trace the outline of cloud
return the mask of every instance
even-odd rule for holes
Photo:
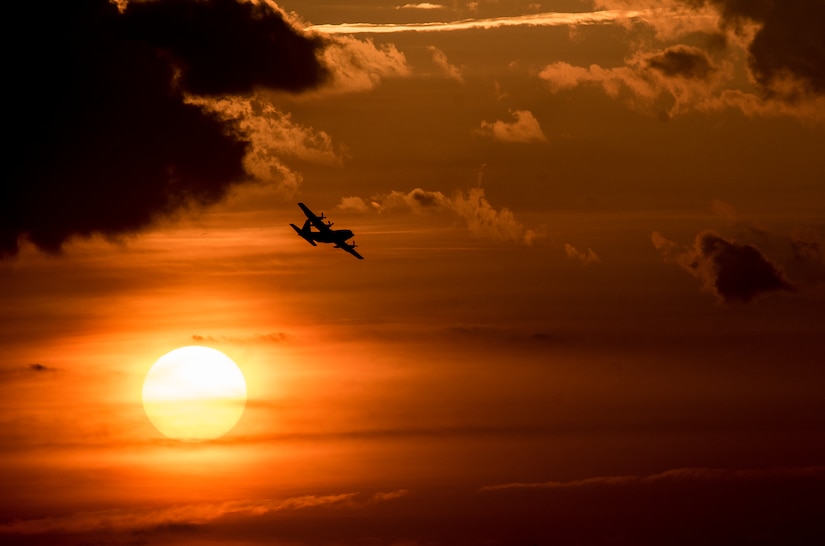
[[[601,261],[599,257],[592,249],[588,248],[586,252],[577,250],[576,248],[569,244],[565,244],[565,253],[569,258],[578,260],[584,265],[600,263]]]
[[[369,209],[369,207],[362,197],[355,196],[343,197],[337,208],[341,210],[346,210],[358,212],[367,212]]]
[[[232,94],[248,93],[260,86],[291,91],[299,91],[316,86],[323,79],[324,69],[317,61],[316,54],[321,44],[319,40],[302,35],[290,26],[282,12],[273,3],[230,0],[164,0],[160,2],[130,2],[125,11],[125,25],[129,36],[148,41],[170,58],[178,71],[177,80],[188,92],[201,95]]]
[[[687,79],[707,80],[715,70],[707,56],[702,50],[685,46],[679,46],[670,48],[651,56],[647,60],[647,66],[652,69],[657,70],[669,77],[681,77]]]
[[[574,66],[562,61],[548,65],[539,73],[539,77],[547,82],[550,91],[556,93],[584,85],[594,85],[602,88],[608,96],[621,100],[629,107],[640,112],[653,113],[669,118],[686,112],[713,108],[712,98],[720,94],[722,87],[733,77],[729,66],[715,63],[706,51],[695,46],[676,45],[651,52],[638,52],[627,58],[625,66],[606,69],[596,64],[586,67]]]
[[[356,498],[355,492],[326,496],[310,495],[279,500],[262,499],[258,500],[240,500],[217,503],[205,503],[182,505],[156,509],[117,509],[76,513],[71,515],[12,521],[8,523],[0,524],[0,534],[33,535],[47,533],[67,533],[76,534],[99,530],[133,531],[160,527],[186,525],[200,526],[226,516],[262,516],[268,513],[344,504]],[[373,502],[384,500],[373,496]]]
[[[197,343],[281,343],[287,341],[289,338],[288,334],[281,332],[271,332],[263,334],[256,334],[249,336],[218,336],[194,334],[190,338]]]
[[[637,16],[630,18],[617,19],[617,23],[631,30],[634,24],[640,23],[653,30],[657,39],[662,40],[673,40],[690,34],[713,33],[718,32],[720,17],[717,11],[710,7],[703,8],[697,5],[687,6],[683,0],[596,0],[594,8],[609,11],[620,12],[633,9]]]
[[[683,0],[690,5],[709,5],[717,8],[727,24],[740,29],[744,22],[751,21],[759,25],[748,46],[750,69],[756,81],[768,95],[792,101],[798,100],[805,94],[825,95],[825,35],[822,31],[822,23],[825,19],[825,3],[820,1],[800,0],[784,0],[780,2],[744,2],[740,0]]]
[[[692,247],[684,249],[674,242],[668,240],[658,232],[653,232],[651,236],[652,243],[668,263],[676,263],[702,282],[704,290],[715,295],[725,303],[748,303],[761,294],[782,290],[793,290],[793,287],[780,269],[766,257],[755,246],[726,239],[710,231],[706,231],[698,234]]]
[[[555,81],[550,90],[569,88],[579,84],[601,84],[609,96],[623,99],[627,105],[640,111],[652,111],[670,116],[692,111],[717,111],[736,109],[750,116],[790,116],[808,122],[822,122],[825,118],[825,37],[821,31],[821,22],[825,16],[825,3],[791,0],[787,2],[745,2],[738,0],[599,0],[596,5],[609,11],[628,9],[638,10],[638,16],[625,20],[629,29],[640,23],[654,30],[656,38],[666,47],[657,59],[648,40],[637,40],[637,51],[628,57],[624,67],[565,67],[551,65],[546,75]],[[756,88],[733,81],[738,67],[747,69],[750,81]],[[678,108],[672,110],[653,104],[658,96],[660,102],[667,96]],[[703,34],[706,42],[701,46],[671,43],[689,39],[694,43]],[[674,84],[670,79],[687,76],[692,85]],[[676,52],[676,48],[692,47],[695,53]],[[659,79],[651,79],[649,70],[660,70]]]
[[[425,2],[423,3],[414,4],[410,3],[398,6],[394,9],[408,9],[429,10],[446,9],[444,5]]]
[[[342,165],[345,151],[336,149],[329,134],[293,122],[290,114],[283,112],[256,95],[248,96],[188,97],[186,101],[213,113],[224,122],[233,124],[250,144],[243,161],[245,171],[255,179],[273,186],[277,192],[289,198],[298,191],[302,178],[283,163],[283,158],[288,157],[303,161],[319,164]]]
[[[444,32],[468,30],[491,29],[519,26],[568,26],[602,24],[623,20],[639,18],[644,12],[632,10],[614,10],[576,13],[562,12],[548,12],[508,17],[469,19],[447,22],[405,23],[376,24],[370,23],[349,23],[312,25],[306,28],[313,31],[325,34],[399,33],[404,32]]]
[[[322,56],[322,60],[330,73],[329,83],[318,91],[323,93],[359,92],[374,89],[383,79],[409,77],[411,70],[404,54],[398,50],[394,44],[384,44],[377,46],[371,39],[359,40],[350,36],[327,36]]]
[[[452,200],[439,191],[431,191],[418,188],[407,193],[396,191],[374,197],[370,202],[372,208],[380,212],[410,212],[414,213],[431,212],[436,212],[453,209]]]
[[[717,199],[713,199],[711,203],[711,210],[716,214],[724,217],[731,222],[739,222],[740,218],[740,215],[734,206],[724,201]]]
[[[0,535],[20,535],[27,536],[51,533],[82,534],[97,531],[125,531],[138,532],[158,529],[199,527],[228,516],[254,518],[274,513],[300,511],[329,507],[334,508],[348,508],[352,510],[364,510],[376,504],[395,501],[409,495],[409,490],[400,489],[383,492],[379,491],[372,494],[347,493],[324,495],[306,495],[282,499],[252,499],[236,500],[214,503],[200,503],[176,505],[160,508],[129,508],[82,512],[61,516],[17,520],[0,524]]]
[[[40,363],[29,363],[28,365],[11,368],[0,369],[0,377],[4,379],[25,380],[37,376],[43,376],[58,371],[58,369],[44,365]]]
[[[547,138],[543,133],[538,121],[530,111],[524,110],[517,110],[512,112],[515,121],[509,123],[504,121],[498,121],[492,122],[482,121],[480,129],[477,131],[481,134],[502,142],[528,143],[531,142],[546,142]]]
[[[554,490],[611,487],[665,483],[704,482],[736,481],[774,479],[792,479],[796,478],[825,479],[825,467],[819,466],[809,467],[758,469],[685,468],[670,470],[654,474],[640,475],[601,476],[577,480],[524,483],[519,482],[484,486],[479,491],[486,492],[520,489],[539,489]]]
[[[461,220],[475,236],[502,242],[507,241],[531,246],[538,236],[534,230],[527,228],[516,220],[512,212],[505,208],[497,210],[489,203],[482,188],[473,188],[466,192],[457,191],[451,198],[439,191],[431,191],[417,188],[407,193],[396,191],[376,196],[369,200],[369,206],[366,200],[356,197],[343,198],[339,207],[351,210],[373,210],[379,212],[433,213],[450,212]]]
[[[793,273],[793,277],[797,284],[802,285],[807,289],[813,289],[822,294],[823,287],[825,287],[825,234],[820,229],[810,226],[797,226],[792,229],[790,235],[786,238],[790,249],[790,256],[786,264],[787,270]]]
[[[405,489],[396,490],[387,492],[378,492],[373,495],[371,499],[372,502],[384,502],[394,500],[405,497],[409,494],[409,491]]]
[[[454,65],[450,64],[445,53],[434,46],[430,46],[426,49],[432,54],[433,61],[442,71],[448,78],[458,81],[459,83],[463,83],[464,79],[460,68]]]
[[[825,234],[822,233],[811,227],[797,227],[793,229],[790,237],[790,241],[795,261],[820,265],[825,267]]]
[[[17,46],[5,65],[7,113],[5,151],[8,172],[0,194],[0,256],[16,255],[23,237],[44,251],[59,252],[68,238],[99,233],[112,238],[137,231],[160,216],[172,214],[188,206],[205,206],[223,199],[231,185],[249,179],[243,161],[252,144],[237,125],[184,100],[186,94],[215,95],[250,93],[260,86],[292,92],[314,89],[325,80],[326,70],[317,57],[323,42],[293,29],[270,3],[238,2],[234,0],[166,0],[162,2],[130,2],[122,12],[113,4],[100,0],[15,2],[5,6],[4,19],[34,46]]]
[[[482,188],[474,188],[465,193],[461,192],[456,193],[451,201],[451,208],[467,225],[470,232],[478,236],[498,241],[508,241],[528,245],[532,245],[538,235],[534,230],[525,228],[521,223],[516,220],[514,215],[508,208],[494,209],[487,199]]]

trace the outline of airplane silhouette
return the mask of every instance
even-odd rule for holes
[[[334,243],[335,248],[340,248],[359,259],[365,259],[355,249],[357,245],[355,243],[349,244],[345,242],[355,236],[351,230],[343,229],[331,229],[333,223],[329,221],[325,223],[322,221],[326,218],[323,213],[319,216],[314,214],[304,203],[298,203],[298,205],[303,211],[307,218],[301,229],[294,224],[289,224],[298,234],[313,246],[317,246],[315,242],[328,243]],[[318,231],[311,230],[314,226]]]

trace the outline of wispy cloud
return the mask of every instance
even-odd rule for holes
[[[48,366],[36,362],[23,366],[19,366],[12,368],[6,368],[0,369],[0,377],[8,379],[10,378],[19,379],[30,378],[38,376],[45,376],[58,371],[56,368]]]
[[[637,17],[615,21],[630,27],[637,22],[654,31],[656,40],[639,40],[632,42],[637,51],[627,56],[623,66],[607,67],[598,65],[574,66],[561,61],[548,65],[540,75],[554,92],[585,85],[599,86],[609,96],[640,112],[653,113],[667,118],[690,112],[716,112],[736,109],[749,116],[787,116],[814,123],[825,121],[825,60],[821,53],[825,45],[820,23],[823,8],[801,0],[778,3],[745,3],[729,0],[600,0],[596,6],[612,11],[630,8],[639,9]],[[742,82],[742,71],[747,72],[747,85]],[[703,43],[697,44],[696,37],[703,37]]]
[[[570,244],[565,244],[565,253],[569,258],[577,260],[584,265],[600,263],[601,261],[598,255],[590,248],[585,251],[580,251]]]
[[[289,339],[289,335],[283,332],[269,332],[271,333],[249,335],[241,337],[237,336],[218,336],[193,334],[191,338],[194,342],[199,343],[207,342],[212,343],[283,343]]]
[[[477,187],[466,192],[457,191],[450,197],[439,191],[431,191],[418,188],[406,193],[398,191],[376,196],[368,200],[358,197],[347,197],[342,199],[339,208],[363,212],[371,210],[379,212],[406,212],[410,213],[449,212],[459,218],[467,227],[470,232],[479,237],[499,241],[508,241],[522,244],[531,245],[537,237],[537,233],[517,221],[513,213],[507,208],[495,209],[486,198],[483,188]]]
[[[550,91],[556,93],[584,85],[600,86],[608,96],[622,101],[630,107],[640,112],[653,113],[669,118],[688,111],[713,109],[713,98],[718,97],[722,89],[733,77],[730,65],[715,62],[705,50],[694,46],[675,45],[649,52],[638,52],[625,60],[626,66],[607,68],[597,65],[577,66],[561,61],[550,64],[540,72],[539,77],[547,82]]]
[[[653,474],[637,475],[601,476],[569,481],[523,482],[517,482],[484,486],[479,490],[485,492],[520,489],[539,489],[552,490],[625,486],[664,483],[678,483],[692,481],[711,482],[741,480],[752,480],[772,478],[804,478],[825,479],[825,466],[811,466],[809,467],[757,469],[688,468],[680,468]]]
[[[342,163],[346,151],[333,145],[331,137],[325,132],[295,123],[289,113],[284,113],[265,100],[255,96],[224,96],[216,98],[206,97],[188,97],[187,102],[218,115],[221,119],[232,126],[250,143],[243,161],[245,170],[257,180],[272,185],[278,193],[288,197],[296,194],[302,181],[302,176],[287,166],[284,160],[290,158],[316,163],[338,165]]]
[[[462,74],[462,70],[457,66],[454,65],[449,62],[445,53],[434,46],[429,46],[427,50],[431,53],[433,61],[442,71],[448,78],[463,83],[464,79]]]
[[[411,69],[407,62],[405,55],[392,44],[377,45],[370,39],[359,40],[351,36],[336,36],[330,38],[321,55],[323,63],[330,72],[330,78],[326,85],[316,90],[316,93],[367,91],[377,86],[384,78],[405,77],[411,75]]]
[[[538,121],[530,111],[524,110],[517,110],[512,112],[515,121],[509,122],[499,120],[492,122],[482,121],[478,133],[502,142],[526,143],[533,142],[546,142],[547,139],[542,130]]]
[[[408,495],[405,489],[385,492],[378,492],[364,498],[357,493],[345,493],[333,495],[309,495],[278,500],[267,499],[237,500],[215,503],[202,503],[179,505],[153,509],[121,509],[81,512],[63,516],[18,520],[0,525],[0,535],[32,535],[48,533],[62,533],[77,534],[101,530],[134,531],[179,525],[194,526],[204,525],[226,516],[257,517],[272,513],[299,510],[329,506],[345,506],[356,509],[377,503],[392,501]]]

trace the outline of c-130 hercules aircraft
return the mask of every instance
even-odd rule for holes
[[[298,234],[313,246],[317,246],[315,242],[328,243],[334,243],[335,248],[340,248],[351,254],[359,259],[365,259],[355,249],[357,245],[355,243],[349,244],[345,242],[355,236],[351,230],[343,229],[331,229],[333,223],[329,221],[325,223],[322,221],[326,218],[323,213],[319,216],[314,214],[304,203],[298,203],[298,205],[303,211],[307,217],[302,228],[298,228],[295,224],[289,224]],[[311,229],[315,227],[317,231]]]

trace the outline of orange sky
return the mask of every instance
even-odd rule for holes
[[[10,65],[13,143],[6,146],[11,169],[2,186],[0,233],[0,541],[4,544],[558,544],[812,544],[823,537],[816,499],[825,494],[825,162],[824,1],[810,0],[747,4],[730,0],[509,0],[441,3],[166,1],[157,2],[55,1],[10,6],[8,20],[40,48],[18,47]],[[141,403],[142,380],[156,359],[179,346],[212,346],[234,359],[246,377],[249,399],[241,422],[222,439],[197,445],[166,439],[148,422]],[[298,201],[354,233],[363,262],[327,245],[308,246],[288,226],[304,220]]]

